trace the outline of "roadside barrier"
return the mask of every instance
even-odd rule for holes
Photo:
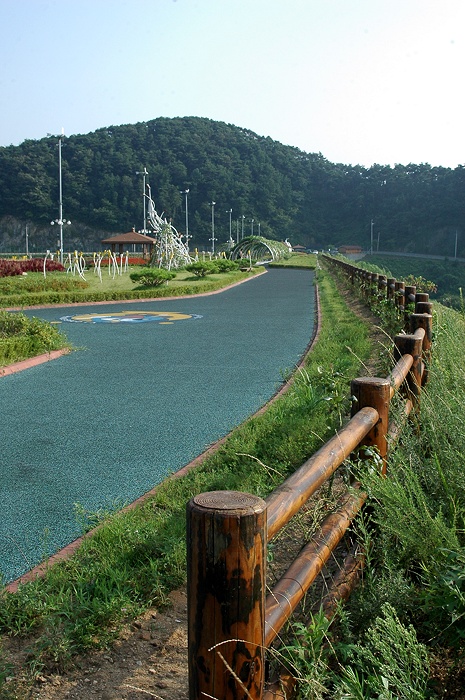
[[[351,484],[335,511],[326,517],[313,539],[305,545],[298,556],[271,591],[266,595],[266,549],[268,543],[351,455],[365,456],[376,455],[382,474],[388,473],[389,450],[399,437],[403,425],[394,422],[390,410],[393,397],[398,394],[402,402],[401,421],[418,411],[422,388],[427,380],[427,366],[431,350],[432,328],[431,305],[427,294],[417,294],[414,287],[405,287],[404,283],[365,271],[338,259],[326,258],[329,268],[341,271],[353,286],[358,286],[363,296],[390,300],[403,313],[407,331],[394,337],[394,366],[388,377],[361,377],[351,381],[352,413],[348,423],[265,499],[246,493],[227,491],[208,492],[195,496],[187,505],[189,700],[200,700],[208,697],[220,700],[269,700],[276,697],[285,698],[294,680],[289,674],[283,675],[279,688],[265,689],[265,654],[341,541],[365,501],[365,495],[356,483]],[[324,609],[329,617],[338,599],[348,598],[364,560],[352,553],[348,555],[325,600]]]

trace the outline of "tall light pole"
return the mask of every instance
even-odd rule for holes
[[[242,215],[242,219],[241,234],[241,241],[244,237],[244,225],[245,215]]]
[[[231,245],[233,241],[232,236],[232,208],[231,208],[225,212],[228,213],[229,213],[229,239],[230,245]]]
[[[251,222],[251,235],[253,236],[254,223],[254,219],[252,217]]]
[[[143,177],[143,230],[140,232],[144,235],[147,235],[148,231],[147,228],[146,205],[146,179],[148,172],[145,166],[143,171],[136,171],[136,175],[142,175]]]
[[[215,250],[215,242],[214,221],[214,209],[216,202],[213,201],[210,203],[211,207],[211,216],[212,234],[212,238],[210,239],[212,242],[212,254],[214,254]]]
[[[58,142],[59,156],[59,214],[58,219],[51,221],[51,225],[58,224],[59,226],[59,249],[60,261],[63,265],[63,224],[71,225],[71,221],[63,221],[62,183],[62,156],[61,152],[62,146],[62,140],[64,137],[64,129],[62,129],[62,133],[59,138]]]
[[[188,251],[189,249],[189,238],[191,238],[191,236],[189,236],[188,219],[188,198],[187,196],[190,191],[188,187],[186,190],[180,192],[180,193],[185,195],[185,221],[186,235],[185,233],[186,241],[186,245]]]
[[[372,256],[373,252],[373,227],[374,223],[372,218],[371,223],[370,231],[371,229],[370,242],[370,253]]]

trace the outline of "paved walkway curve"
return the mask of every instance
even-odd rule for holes
[[[2,516],[0,527],[0,569],[5,581],[11,581],[35,566],[45,554],[52,554],[82,534],[75,516],[75,503],[89,511],[131,503],[187,463],[261,407],[281,386],[284,375],[298,363],[310,340],[314,324],[313,272],[305,270],[276,269],[217,295],[164,300],[99,305],[98,309],[87,306],[42,309],[26,312],[62,324],[68,338],[80,350],[56,360],[0,379],[0,400],[4,406],[0,431],[4,448],[1,472]]]

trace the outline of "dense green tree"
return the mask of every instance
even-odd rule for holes
[[[329,240],[335,245],[356,244],[369,248],[372,219],[375,243],[380,249],[424,253],[436,253],[446,249],[451,251],[457,231],[460,255],[465,255],[464,227],[465,217],[465,165],[452,169],[413,164],[389,166],[376,164],[369,168],[331,163],[319,153],[307,153],[256,134],[249,130],[203,118],[186,117],[173,119],[161,118],[130,125],[105,127],[89,134],[71,136],[63,140],[62,171],[64,215],[73,222],[66,239],[82,249],[96,249],[107,234],[143,228],[142,178],[139,174],[145,166],[157,212],[165,214],[181,232],[185,227],[185,206],[181,191],[188,188],[189,226],[193,247],[208,248],[211,235],[211,201],[215,201],[215,231],[220,243],[229,238],[229,209],[233,210],[233,239],[241,232],[243,215],[246,235],[250,233],[251,221],[267,238],[290,241],[315,248],[326,248]],[[56,136],[0,149],[0,250],[7,250],[16,234],[28,221],[37,233],[37,245],[41,240],[47,248],[55,235],[50,229],[50,221],[58,215],[58,153]]]

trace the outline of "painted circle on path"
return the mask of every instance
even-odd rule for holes
[[[176,321],[192,319],[199,319],[203,316],[196,314],[185,314],[176,312],[146,311],[122,311],[120,312],[112,312],[104,314],[93,313],[78,314],[60,317],[60,320],[64,322],[79,323],[137,323],[156,322],[163,325],[171,324]]]

